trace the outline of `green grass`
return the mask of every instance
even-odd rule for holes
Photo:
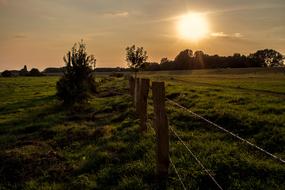
[[[96,79],[100,82],[99,93],[92,98],[87,107],[79,107],[69,110],[63,108],[55,96],[55,85],[58,77],[19,78],[0,79],[0,189],[158,189],[165,184],[159,184],[155,176],[155,153],[156,145],[155,132],[150,128],[146,134],[139,133],[138,120],[132,107],[132,101],[128,94],[127,81],[122,78],[110,78],[101,76]],[[165,80],[167,97],[178,102],[183,105],[279,156],[285,159],[285,122],[284,85],[285,77],[283,73],[267,72],[260,70],[215,70],[206,71],[180,72],[166,72],[144,73],[144,77],[149,77],[153,80]],[[209,170],[224,189],[285,189],[285,166],[267,156],[183,111],[167,102],[167,110],[169,122],[181,137]],[[191,156],[175,136],[171,135],[170,140],[170,155],[188,189],[217,189],[212,181]],[[182,189],[174,170],[171,166],[166,189]],[[148,111],[149,115],[149,128],[152,123],[153,113],[152,101],[150,92]],[[255,78],[256,83],[249,82],[251,76]]]

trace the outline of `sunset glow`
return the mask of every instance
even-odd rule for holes
[[[209,32],[209,28],[207,19],[206,18],[203,14],[199,13],[188,13],[185,15],[181,16],[181,17],[178,22],[178,31],[181,38],[193,41],[198,41],[206,37]]]
[[[149,57],[150,61],[159,62],[163,56],[173,60],[179,52],[185,49],[202,50],[210,54],[230,55],[239,52],[247,55],[259,49],[268,47],[278,50],[285,55],[285,29],[284,25],[285,21],[284,11],[285,7],[285,0],[272,0],[230,1],[226,0],[214,1],[188,1],[182,0],[168,1],[154,0],[150,1],[116,0],[80,0],[0,0],[0,72],[6,70],[20,70],[25,64],[29,68],[37,68],[43,70],[48,67],[60,67],[65,66],[62,57],[71,46],[82,39],[87,44],[88,52],[94,54],[97,60],[97,67],[127,67],[124,54],[125,48],[131,44],[142,46],[150,53]]]

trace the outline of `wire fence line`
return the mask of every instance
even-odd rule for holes
[[[192,111],[176,102],[165,97],[165,91],[164,82],[155,82],[156,89],[155,87],[153,90],[152,86],[144,87],[147,85],[142,85],[139,78],[138,81],[130,80],[130,88],[131,96],[133,96],[135,100],[134,102],[134,106],[139,109],[135,111],[139,114],[143,113],[147,115],[147,113],[139,110],[141,106],[138,104],[137,106],[137,98],[141,99],[141,97],[145,98],[145,96],[138,95],[143,92],[147,89],[147,90],[151,89],[156,92],[155,96],[153,92],[153,98],[159,106],[166,108],[163,100],[163,104],[158,100],[162,99],[184,110],[185,111],[190,113],[196,117],[212,125],[238,139],[243,142],[244,142],[258,150],[275,159],[279,161],[284,164],[285,162],[283,159],[276,156],[265,150],[245,139],[213,122],[198,114]],[[170,125],[166,124],[166,127],[163,122],[162,122],[163,127],[160,128],[160,126],[154,127],[153,128],[151,124],[148,128],[155,134],[160,134],[158,138],[159,142],[163,144],[167,143],[169,145],[169,141],[165,141],[165,139],[161,141],[160,137],[162,133],[157,132],[162,129],[164,135],[166,132],[169,136],[169,131],[164,128],[168,127],[170,130],[181,142],[200,166],[206,173],[216,185],[218,189],[223,190],[223,189],[215,179],[208,169],[207,170],[200,160],[195,155],[181,138]],[[161,151],[165,153],[166,149],[165,148],[161,148],[157,151],[157,155],[164,156],[164,159],[170,159],[168,164],[163,163],[158,161],[163,167],[169,169],[169,162],[172,166],[180,182],[183,189],[186,189],[181,177],[178,172],[173,162],[170,157],[169,152],[169,147],[167,149],[168,154],[162,154]],[[163,115],[158,111],[154,111],[159,119],[158,120],[166,121],[159,116]],[[140,103],[147,107],[148,103],[147,100]],[[139,88],[133,88],[138,84]],[[159,168],[157,169],[159,175],[159,171],[160,172]],[[157,147],[163,147],[162,145]],[[161,87],[163,83],[163,88]],[[147,94],[148,97],[148,91]],[[166,118],[167,121],[167,117]]]
[[[244,142],[260,151],[277,160],[284,164],[285,164],[285,161],[281,158],[276,156],[264,149],[256,145],[245,139],[230,131],[213,122],[198,114],[192,111],[176,102],[167,98],[166,99],[167,101],[188,112],[197,117],[210,124],[227,133],[228,133],[234,137]]]
[[[172,166],[176,174],[177,175],[182,187],[183,187],[184,190],[186,190],[186,188],[183,182],[181,177],[178,172],[178,171],[175,166],[170,156],[169,155],[169,159]]]
[[[201,167],[207,174],[217,186],[220,190],[224,190],[223,189],[215,179],[209,171],[209,170],[205,168],[205,167],[202,163],[198,158],[191,150],[186,144],[175,131],[172,126],[169,126],[170,131],[177,137],[192,156]]]
[[[187,189],[184,183],[183,182],[181,177],[176,167],[175,166],[175,165],[170,156],[169,155],[169,159],[170,163],[172,166],[174,170],[176,175],[177,175],[178,179],[181,184],[181,186],[182,186],[184,190],[188,190]],[[148,127],[155,135],[156,132],[154,128],[150,125],[148,125]]]

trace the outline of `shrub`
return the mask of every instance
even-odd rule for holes
[[[68,52],[64,58],[66,65],[64,72],[64,76],[57,82],[57,97],[61,100],[63,100],[64,104],[85,103],[90,98],[90,94],[96,92],[96,84],[92,72],[95,67],[96,61],[95,57],[92,55],[88,56],[86,50],[86,45],[82,42],[77,43],[73,46],[71,51]]]

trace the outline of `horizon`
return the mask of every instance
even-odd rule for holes
[[[285,3],[281,0],[274,0],[269,2],[265,0],[254,0],[250,2],[243,0],[237,2],[233,0],[227,1],[189,1],[181,0],[177,1],[171,0],[166,2],[157,0],[140,2],[130,1],[101,0],[95,1],[84,0],[80,1],[74,0],[69,1],[65,0],[56,1],[32,0],[21,1],[17,0],[0,0],[0,22],[1,26],[0,37],[0,71],[7,70],[20,70],[25,64],[29,68],[37,68],[42,70],[48,67],[64,67],[63,57],[73,44],[83,39],[87,46],[87,52],[96,56],[98,68],[107,67],[127,67],[125,59],[125,48],[131,45],[142,46],[148,53],[150,62],[160,62],[161,58],[166,57],[172,60],[183,49],[201,50],[210,55],[215,54],[227,56],[239,53],[246,55],[260,49],[272,48],[284,54],[285,50],[284,44],[285,40],[285,15],[284,11]],[[191,26],[185,26],[183,18],[190,14],[198,12],[199,16],[195,16]],[[196,32],[196,28],[201,28]]]

